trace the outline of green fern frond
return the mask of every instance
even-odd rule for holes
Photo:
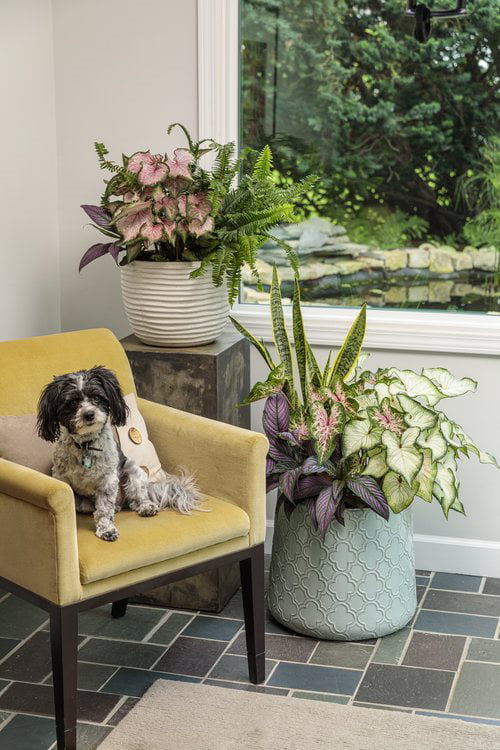
[[[266,145],[257,156],[252,172],[252,177],[261,180],[267,180],[271,178],[272,166],[272,154],[268,145]]]
[[[103,143],[95,142],[94,146],[100,165],[101,169],[105,169],[114,173],[120,173],[124,168],[120,166],[114,162],[105,158],[109,153],[109,152]]]

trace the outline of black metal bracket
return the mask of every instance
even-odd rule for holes
[[[456,0],[456,6],[454,9],[433,11],[422,3],[417,3],[417,0],[408,0],[408,4],[406,12],[406,16],[415,18],[414,38],[423,43],[427,42],[431,32],[431,18],[455,18],[467,15],[466,4],[466,0]]]

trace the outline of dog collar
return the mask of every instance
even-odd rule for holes
[[[82,457],[81,464],[86,468],[91,468],[93,464],[93,457],[91,451],[103,452],[101,451],[103,450],[92,446],[92,441],[84,441],[81,443],[79,443],[73,439],[74,444],[82,451]]]

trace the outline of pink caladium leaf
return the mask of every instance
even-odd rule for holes
[[[174,156],[172,159],[168,159],[166,163],[168,168],[169,174],[171,178],[180,177],[189,180],[193,179],[188,165],[193,164],[194,158],[188,149],[181,149],[174,150]]]
[[[128,242],[138,237],[143,225],[153,225],[153,220],[152,207],[150,201],[144,201],[137,203],[127,204],[115,214],[114,221],[116,227],[121,236],[123,242]]]
[[[155,223],[157,224],[144,225],[141,230],[141,236],[147,239],[151,242],[155,242],[159,241],[162,237],[164,228],[162,223]]]
[[[314,441],[319,461],[322,462],[330,456],[335,446],[335,437],[341,430],[343,426],[343,410],[337,402],[331,402],[330,407],[330,411],[328,411],[325,405],[318,400],[311,403],[309,422],[309,431]]]
[[[161,202],[164,213],[167,220],[172,221],[180,214],[178,202],[175,198],[171,197],[164,197]]]
[[[379,515],[388,520],[390,511],[387,500],[382,490],[375,479],[369,476],[364,475],[360,475],[348,479],[346,483],[351,492],[359,498]]]
[[[107,254],[111,254],[116,263],[118,262],[118,256],[121,249],[118,243],[115,242],[111,243],[98,243],[93,245],[86,251],[81,260],[79,266],[79,272],[86,266],[94,260]]]
[[[171,196],[176,197],[180,196],[187,187],[189,183],[187,179],[180,177],[174,178],[167,178],[164,183],[166,188]]]
[[[164,161],[164,157],[160,154],[152,155],[149,150],[146,152],[137,152],[131,156],[127,164],[128,171],[137,174],[138,181],[143,185],[148,186],[155,185],[163,180],[169,171],[167,165]]]
[[[214,224],[212,216],[207,216],[203,222],[199,219],[194,219],[188,223],[188,228],[189,232],[194,236],[199,237],[213,230]]]
[[[177,222],[164,219],[163,218],[162,223],[165,234],[170,241],[176,229],[176,223]]]
[[[385,429],[400,435],[405,431],[406,427],[402,415],[397,412],[393,409],[391,407],[388,399],[384,399],[382,403],[381,409],[372,411],[372,418]]]
[[[83,204],[81,207],[94,223],[103,228],[108,228],[110,224],[112,217],[103,207],[91,205]]]
[[[288,401],[282,391],[271,395],[266,400],[263,412],[263,428],[268,438],[276,438],[280,432],[284,432],[288,430],[289,425],[290,411]]]

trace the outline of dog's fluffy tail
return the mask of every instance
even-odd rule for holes
[[[178,476],[165,473],[162,480],[148,484],[148,494],[151,500],[159,505],[159,509],[174,508],[180,512],[188,515],[192,510],[199,509],[199,504],[201,500],[201,495],[199,490],[192,475],[181,472]]]

